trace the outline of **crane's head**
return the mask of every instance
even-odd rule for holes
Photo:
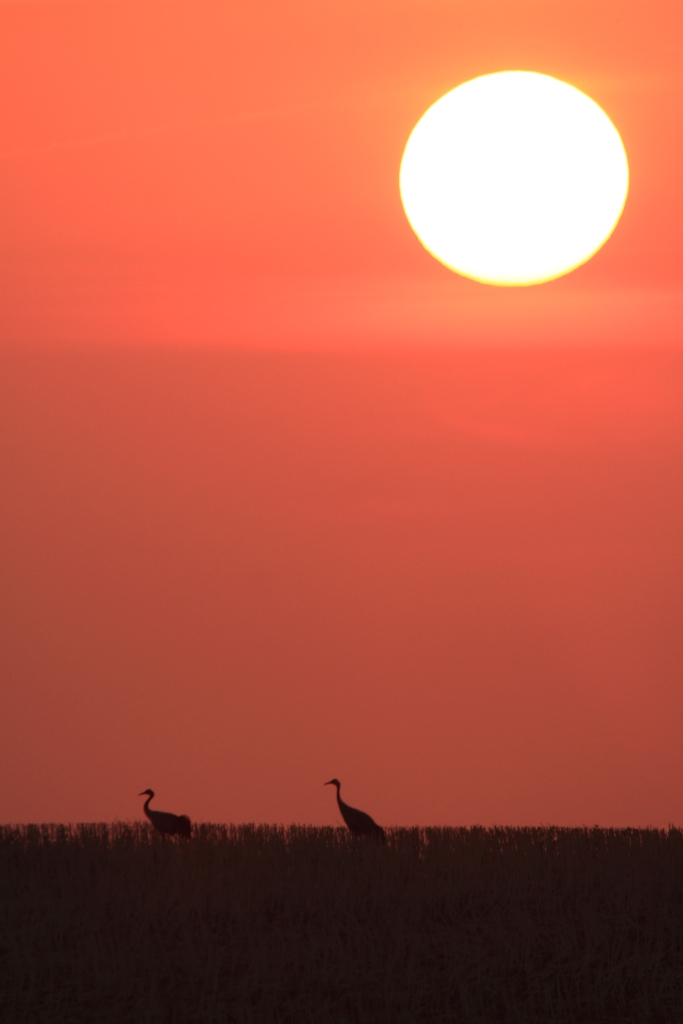
[[[155,797],[154,796],[154,791],[150,789],[148,789],[144,791],[137,795],[144,795],[148,796],[151,798]]]
[[[334,785],[339,789],[340,785],[340,781],[335,778],[333,778],[333,779],[323,785]]]

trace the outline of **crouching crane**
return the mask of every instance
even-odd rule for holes
[[[352,834],[360,836],[370,836],[385,842],[385,831],[366,813],[348,805],[340,798],[340,782],[335,778],[323,785],[336,785],[338,807],[345,823]]]
[[[143,809],[146,816],[157,831],[163,835],[181,835],[187,837],[191,837],[191,821],[187,815],[176,815],[172,813],[149,809],[150,800],[155,796],[153,789],[148,789],[139,794],[148,796]]]

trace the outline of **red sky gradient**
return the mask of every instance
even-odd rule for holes
[[[85,820],[139,816],[138,791],[152,785],[161,807],[200,819],[335,823],[334,795],[321,784],[336,774],[347,798],[386,824],[664,824],[683,821],[683,344],[683,7],[673,2],[522,0],[208,3],[0,0],[0,687],[0,821]],[[630,161],[631,190],[621,222],[603,251],[567,278],[527,289],[496,289],[457,277],[425,253],[403,217],[397,169],[407,136],[424,110],[445,91],[478,74],[514,68],[550,73],[583,89],[603,106],[622,134]]]

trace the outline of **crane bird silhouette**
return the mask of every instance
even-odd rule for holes
[[[148,789],[138,794],[147,796],[143,809],[145,814],[155,829],[164,836],[169,835],[180,835],[190,838],[191,832],[191,822],[188,816],[155,810],[149,808],[150,801],[155,795],[153,789]]]
[[[340,796],[340,788],[341,784],[338,779],[334,778],[323,785],[336,785],[338,807],[345,824],[353,835],[362,836],[368,836],[385,841],[385,834],[383,829],[366,813],[350,806],[343,801]]]

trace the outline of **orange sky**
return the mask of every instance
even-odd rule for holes
[[[140,789],[155,787],[161,806],[202,819],[334,822],[333,796],[321,783],[337,774],[346,797],[386,823],[680,823],[683,708],[682,562],[683,346],[683,7],[673,2],[526,0],[247,3],[0,0],[0,561],[2,573],[0,820],[69,820],[136,816]],[[622,134],[631,166],[631,193],[615,234],[593,260],[565,278],[529,289],[496,289],[457,277],[425,253],[402,215],[397,180],[402,148],[417,118],[446,90],[475,75],[511,67],[550,73],[583,89],[603,106]]]

